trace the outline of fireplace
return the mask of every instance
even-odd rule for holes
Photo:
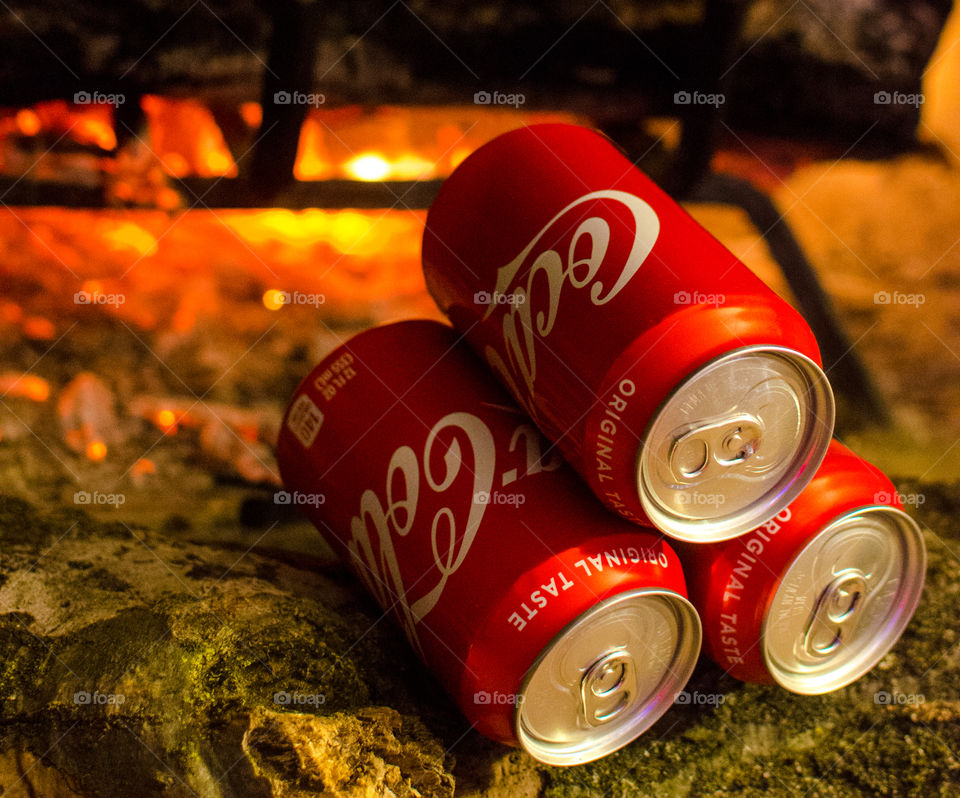
[[[637,3],[485,5],[201,3],[4,6],[0,63],[0,644],[8,669],[0,744],[0,784],[14,795],[280,795],[349,788],[335,778],[339,766],[403,794],[451,795],[453,781],[470,795],[534,795],[569,782],[472,733],[388,623],[294,508],[275,501],[280,485],[273,450],[286,400],[314,364],[356,331],[406,317],[442,318],[423,287],[419,244],[426,213],[444,178],[479,145],[520,125],[556,120],[599,127],[815,325],[841,405],[840,431],[947,517],[957,498],[925,484],[954,474],[959,433],[956,307],[960,269],[955,241],[955,109],[930,86],[955,86],[957,14],[940,41],[949,4],[929,0],[904,10],[881,3]],[[627,772],[674,774],[685,735],[725,739],[732,768],[747,780],[761,777],[740,762],[740,740],[692,709],[654,728],[648,751],[627,755],[625,770],[583,770],[601,789],[623,788]],[[721,717],[778,734],[777,724],[744,708],[760,694],[702,668],[697,689],[742,692]],[[797,708],[770,696],[795,737],[829,756]],[[921,716],[945,738],[953,704]],[[772,755],[771,773],[795,787],[793,766]],[[928,608],[924,629],[945,627],[942,608]],[[932,659],[945,649],[919,637],[910,643]],[[908,722],[899,716],[877,725],[879,736]],[[952,567],[940,561],[936,584],[948,585]],[[802,765],[808,775],[827,767],[816,757]],[[849,728],[874,727],[857,714]]]

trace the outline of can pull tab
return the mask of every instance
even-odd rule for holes
[[[581,688],[582,712],[588,725],[597,726],[610,722],[629,706],[637,690],[635,666],[631,657],[625,649],[614,649],[594,662],[586,671],[581,680]]]
[[[687,483],[712,476],[721,469],[745,462],[759,449],[763,434],[763,429],[761,421],[747,412],[688,428],[672,440],[668,456],[671,470],[678,482]]]
[[[856,569],[847,569],[835,577],[824,590],[818,599],[810,621],[805,631],[803,641],[803,649],[810,657],[819,658],[828,657],[835,653],[844,640],[844,634],[849,632],[856,624],[861,612],[867,590],[867,583],[864,574]]]

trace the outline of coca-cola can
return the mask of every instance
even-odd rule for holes
[[[700,622],[686,595],[680,561],[660,535],[625,522],[602,508],[558,454],[544,458],[545,440],[450,327],[431,321],[405,321],[362,332],[329,355],[299,386],[285,415],[277,447],[278,464],[292,504],[298,503],[383,608],[393,612],[415,650],[472,723],[483,735],[524,748],[540,762],[570,766],[598,758],[633,740],[667,710],[688,679],[700,651]]]
[[[800,694],[821,694],[847,685],[872,668],[897,641],[918,605],[925,578],[926,552],[922,534],[914,520],[903,511],[900,494],[881,472],[835,440],[815,477],[799,497],[767,523],[735,540],[701,546],[678,544],[690,586],[690,596],[701,615],[704,626],[704,652],[738,680],[775,683]]]
[[[631,521],[653,524],[676,539],[703,542],[732,538],[771,518],[801,492],[824,455],[833,429],[834,404],[814,336],[800,315],[767,287],[600,134],[578,126],[547,123],[510,131],[479,148],[447,178],[428,214],[423,241],[423,261],[427,287],[438,304],[543,431],[559,447],[604,503]]]

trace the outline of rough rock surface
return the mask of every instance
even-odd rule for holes
[[[950,795],[960,789],[960,656],[954,624],[960,578],[959,489],[901,482],[904,493],[925,496],[918,515],[927,528],[930,568],[924,600],[902,640],[872,672],[848,688],[821,697],[795,696],[775,687],[739,684],[703,661],[687,691],[713,697],[710,702],[675,707],[643,737],[610,757],[582,767],[563,769],[540,766],[523,753],[483,740],[437,690],[402,638],[319,543],[314,557],[218,543],[202,544],[120,522],[100,523],[75,510],[41,512],[17,498],[0,497],[0,784],[6,795],[43,796],[451,796],[504,796],[856,794]]]

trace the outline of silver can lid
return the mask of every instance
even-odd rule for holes
[[[596,605],[573,621],[544,649],[525,677],[518,699],[516,718],[517,736],[525,750],[538,760],[551,765],[577,765],[600,758],[624,746],[650,727],[672,704],[692,673],[701,648],[701,621],[692,604],[677,593],[654,589],[640,589],[623,592]]]
[[[650,424],[638,454],[637,483],[640,502],[652,522],[666,534],[683,541],[702,543],[726,540],[753,530],[788,505],[810,481],[826,452],[834,429],[834,398],[824,372],[813,361],[796,351],[781,347],[751,346],[728,352],[702,366],[681,383],[663,403]]]
[[[925,579],[926,553],[923,537],[916,523],[905,512],[886,506],[872,506],[849,512],[829,524],[802,548],[787,569],[771,601],[763,623],[762,651],[770,674],[782,687],[799,694],[822,694],[848,685],[873,667],[897,641],[909,621],[919,601]]]

